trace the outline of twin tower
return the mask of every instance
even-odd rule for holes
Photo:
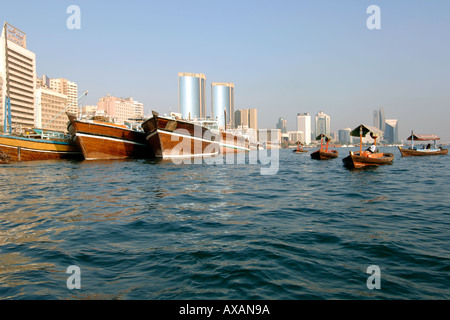
[[[206,112],[206,99],[205,95],[206,79],[204,74],[190,73],[178,73],[178,101],[179,111],[184,119],[204,119],[207,117]],[[219,127],[226,127],[230,128],[234,127],[234,109],[235,105],[234,96],[234,83],[225,83],[213,82],[211,85],[211,119],[217,120]]]

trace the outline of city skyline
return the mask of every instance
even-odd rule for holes
[[[189,3],[174,1],[170,3],[151,2],[97,2],[77,1],[81,14],[80,30],[69,30],[66,25],[68,2],[38,2],[17,1],[3,4],[0,18],[27,33],[27,48],[36,54],[36,75],[47,74],[52,78],[64,77],[77,83],[79,92],[90,90],[84,104],[95,104],[99,98],[109,93],[115,96],[132,96],[144,104],[146,115],[153,110],[163,113],[177,110],[177,73],[182,72],[197,72],[206,74],[209,83],[216,81],[235,83],[235,109],[258,107],[259,128],[274,128],[279,116],[287,119],[288,131],[295,130],[294,116],[301,111],[316,114],[323,109],[332,119],[331,132],[361,123],[372,124],[372,111],[381,107],[389,114],[388,118],[400,120],[399,139],[405,141],[411,131],[438,134],[444,142],[450,142],[450,135],[446,121],[450,116],[448,88],[450,84],[450,44],[442,39],[449,39],[450,23],[447,17],[450,7],[450,3],[443,1],[423,3],[377,1],[373,3],[365,1],[359,3],[326,1],[321,3],[301,2],[238,2],[222,10],[220,15],[214,14],[219,7],[219,3],[200,1]],[[367,6],[377,4],[381,10],[381,30],[371,30],[366,27]],[[206,107],[211,104],[211,92],[206,90]],[[193,20],[189,17],[198,12],[202,19]]]

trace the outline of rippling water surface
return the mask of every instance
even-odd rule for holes
[[[312,160],[308,154],[296,154],[289,150],[279,150],[279,171],[273,175],[260,175],[260,164],[187,165],[155,160],[106,161],[54,161],[12,163],[0,166],[0,299],[337,299],[450,299],[450,252],[449,156],[419,157],[401,157],[397,149],[384,148],[395,153],[394,165],[365,170],[348,170],[343,167],[342,159],[350,149],[341,147],[339,158],[327,161]],[[81,274],[81,289],[68,290],[66,269],[72,265],[80,266]],[[372,265],[379,266],[381,288],[369,290],[367,268]]]

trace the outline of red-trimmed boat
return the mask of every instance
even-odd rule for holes
[[[360,151],[356,152],[350,151],[350,155],[343,159],[344,166],[348,168],[356,168],[356,169],[374,166],[384,165],[388,165],[393,163],[394,157],[394,153],[385,153],[379,152],[376,148],[376,142],[377,138],[381,136],[383,132],[374,127],[368,126],[362,124],[356,128],[352,131],[350,133],[351,136],[360,136]],[[362,148],[362,138],[366,136],[368,132],[374,140],[374,147],[375,151],[373,152],[367,150],[363,151]]]
[[[311,157],[312,159],[321,160],[327,160],[335,158],[339,157],[338,156],[338,151],[336,150],[330,150],[328,149],[329,143],[332,139],[331,137],[323,133],[316,137],[316,140],[321,140],[321,148],[315,152],[311,153]],[[325,147],[324,144],[324,139],[326,142]]]

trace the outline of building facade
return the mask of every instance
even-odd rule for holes
[[[351,129],[349,128],[344,128],[346,129],[341,129],[338,131],[338,135],[339,143],[344,144],[348,144],[352,143],[352,140],[350,135]]]
[[[316,115],[315,122],[315,137],[316,137],[323,133],[324,134],[330,135],[331,131],[330,120],[330,116],[321,111]]]
[[[374,127],[379,129],[384,132],[385,130],[385,116],[383,108],[380,107],[379,110],[375,110],[373,113],[373,125]]]
[[[77,115],[79,114],[78,101],[78,86],[75,82],[62,78],[55,79],[49,79],[50,88],[58,92],[67,96],[67,112]]]
[[[100,98],[97,104],[97,112],[103,112],[108,115],[113,119],[115,123],[119,124],[123,124],[131,119],[139,118],[143,116],[143,106],[142,109],[142,113],[137,117],[136,111],[137,109],[141,110],[141,103],[133,100],[133,98],[121,98],[108,95],[105,97]],[[136,106],[139,105],[139,107]]]
[[[397,143],[399,142],[398,135],[398,129],[399,131],[398,124],[398,120],[396,119],[389,119],[385,120],[385,131],[384,138],[387,142],[392,143]]]
[[[48,130],[67,132],[68,119],[66,114],[64,111],[67,106],[68,98],[67,96],[49,88],[42,86],[36,89],[36,100],[35,119],[36,127]]]
[[[221,127],[234,128],[235,126],[235,122],[234,89],[234,83],[225,83],[213,82],[211,85],[211,92],[212,118],[218,120],[219,127]]]
[[[277,123],[276,126],[277,129],[280,129],[282,134],[287,133],[287,120],[281,117],[281,119],[280,117]]]
[[[191,119],[206,118],[206,101],[205,88],[206,78],[204,74],[196,73],[178,73],[178,111],[184,119]]]
[[[299,131],[303,132],[303,140],[300,140],[300,142],[307,145],[311,144],[311,117],[309,113],[298,113],[297,116],[297,120],[296,125],[297,131]]]
[[[0,98],[0,125],[4,126],[6,113],[5,105],[6,97],[9,97],[11,109],[11,124],[14,126],[19,126],[23,128],[31,128],[35,126],[35,101],[36,79],[36,54],[27,49],[26,34],[18,29],[6,23],[3,27],[0,39],[0,77],[2,80],[2,88]]]
[[[251,108],[249,109],[241,109],[236,111],[235,114],[235,128],[237,128],[246,127],[254,130],[257,131],[257,109],[255,108]]]

